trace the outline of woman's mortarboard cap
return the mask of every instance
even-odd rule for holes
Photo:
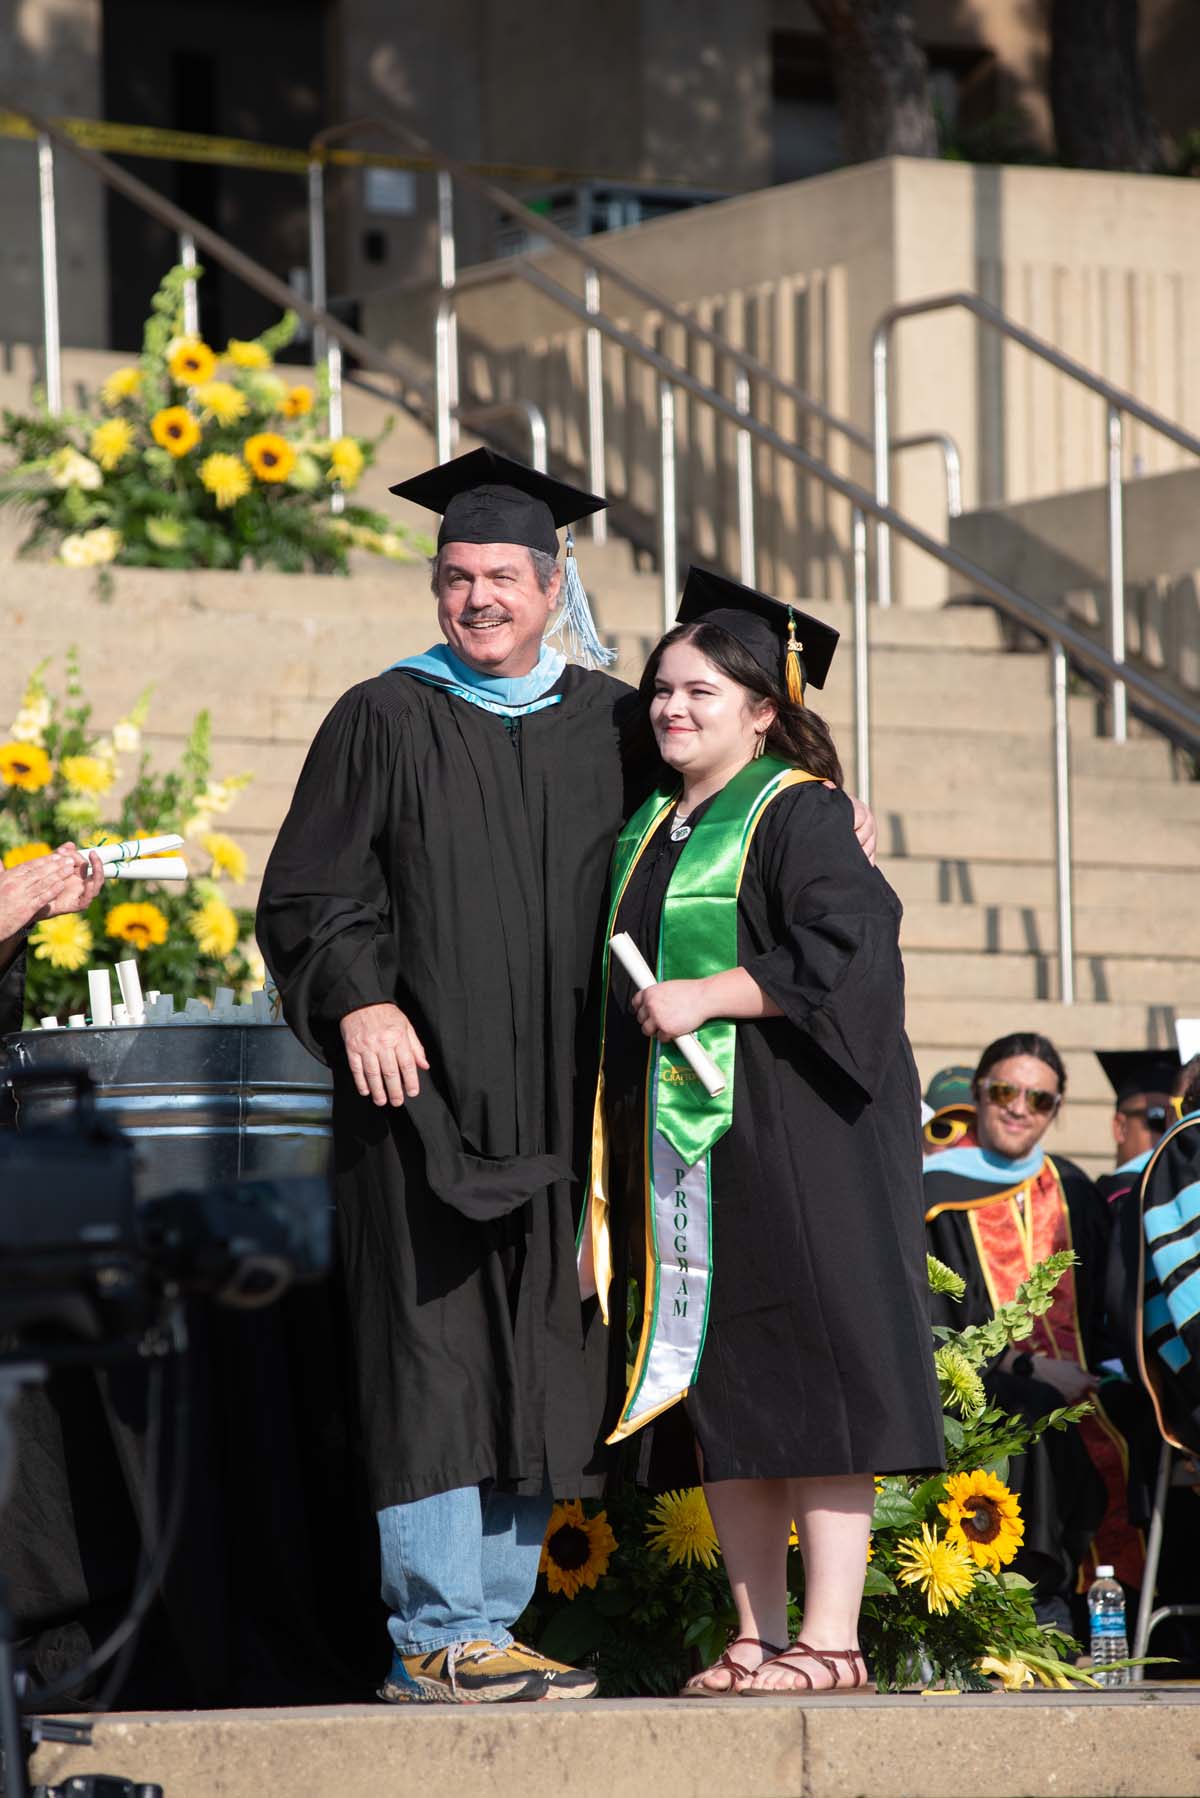
[[[448,542],[517,544],[556,556],[559,550],[557,530],[605,508],[606,501],[486,448],[479,448],[391,487],[389,492],[443,516],[438,538],[438,549]]]
[[[784,602],[706,569],[692,566],[688,572],[676,620],[678,624],[710,622],[734,636],[773,680],[784,683],[792,628],[805,682],[823,688],[840,635],[834,628]]]
[[[1113,1089],[1115,1103],[1119,1105],[1132,1097],[1147,1094],[1172,1095],[1179,1075],[1180,1063],[1177,1053],[1169,1049],[1144,1049],[1128,1051],[1095,1052],[1105,1075]]]

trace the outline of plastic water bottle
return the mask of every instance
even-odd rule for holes
[[[1124,1667],[1113,1667],[1111,1663],[1126,1659],[1128,1651],[1125,1602],[1122,1586],[1114,1579],[1114,1568],[1110,1565],[1100,1565],[1087,1596],[1090,1624],[1090,1650],[1093,1676],[1102,1687],[1116,1687],[1131,1683],[1131,1670]]]

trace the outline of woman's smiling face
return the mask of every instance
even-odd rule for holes
[[[752,758],[760,735],[769,727],[774,710],[769,701],[760,701],[716,667],[687,639],[670,644],[660,659],[650,705],[650,722],[663,760],[691,781],[709,778],[728,770],[730,775]]]

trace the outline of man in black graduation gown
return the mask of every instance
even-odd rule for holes
[[[1175,1116],[1171,1098],[1180,1070],[1178,1053],[1164,1049],[1096,1052],[1097,1059],[1114,1092],[1113,1136],[1116,1152],[1116,1167],[1095,1182],[1098,1193],[1110,1207],[1132,1189],[1136,1188],[1151,1156]]]

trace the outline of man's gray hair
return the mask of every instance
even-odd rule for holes
[[[535,548],[527,548],[539,589],[544,594],[548,592],[553,577],[558,568],[557,558],[549,553]],[[442,551],[440,549],[430,560],[430,581],[431,589],[436,596],[439,591],[440,572]]]

